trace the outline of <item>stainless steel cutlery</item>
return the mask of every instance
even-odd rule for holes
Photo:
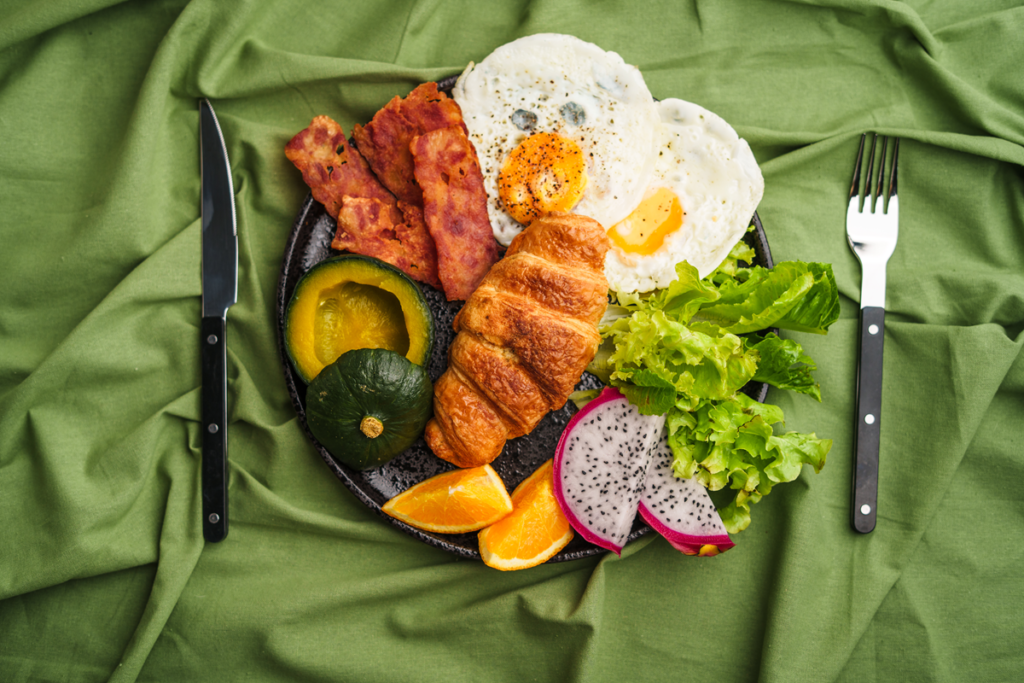
[[[202,99],[200,105],[202,268],[201,370],[202,463],[201,467],[202,523],[204,538],[211,542],[222,541],[228,532],[227,407],[226,342],[225,338],[227,309],[237,301],[237,266],[238,256],[235,211],[231,173],[222,133],[216,116],[208,100]]]
[[[891,152],[889,138],[876,134],[872,136],[867,164],[864,164],[866,134],[861,137],[853,174],[846,223],[848,243],[860,262],[862,272],[860,326],[860,344],[857,377],[855,444],[851,518],[852,527],[859,533],[870,533],[876,525],[883,375],[883,354],[886,296],[886,266],[897,244],[898,224],[897,171],[898,166],[899,138],[893,139]],[[876,151],[878,156],[876,181]]]

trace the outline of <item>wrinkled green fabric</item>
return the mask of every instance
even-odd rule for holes
[[[19,0],[0,8],[0,681],[26,681],[1008,681],[1024,670],[1021,575],[1024,541],[1024,10],[1013,2],[849,0],[709,2],[277,2]],[[285,389],[276,338],[275,293],[283,248],[306,189],[281,147],[316,114],[328,113],[347,129],[417,83],[454,73],[516,36],[548,31],[576,34],[639,65],[655,97],[682,97],[719,113],[749,141],[766,177],[760,209],[775,259],[832,262],[843,301],[842,316],[826,337],[793,334],[817,363],[823,401],[773,390],[791,428],[835,440],[825,469],[778,488],[754,509],[753,522],[729,552],[714,559],[686,558],[650,535],[614,554],[504,574],[422,544],[385,523],[335,479],[303,435]],[[878,527],[867,537],[852,533],[848,521],[860,274],[843,231],[850,174],[859,134],[867,129],[901,136],[900,242],[889,265]],[[200,244],[197,98],[206,96],[218,112],[231,161],[238,213],[240,299],[227,315],[231,530],[225,543],[203,546],[199,515],[199,392]]]

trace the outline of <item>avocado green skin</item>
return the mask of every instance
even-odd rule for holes
[[[430,361],[435,343],[435,333],[433,316],[430,306],[419,285],[410,277],[398,268],[377,258],[356,254],[343,254],[325,259],[316,264],[300,278],[287,305],[285,315],[284,344],[286,353],[300,379],[308,384],[313,378],[308,375],[298,357],[294,332],[291,328],[293,323],[292,311],[300,299],[307,297],[316,297],[316,291],[309,291],[309,283],[314,281],[326,271],[337,271],[340,278],[351,273],[352,267],[376,269],[382,277],[389,277],[397,287],[392,293],[398,296],[404,312],[414,316],[418,324],[410,330],[410,334],[422,333],[426,338],[424,348],[410,360],[425,367]],[[362,278],[354,278],[354,282],[363,282]]]
[[[409,448],[422,433],[432,414],[433,386],[425,368],[392,351],[383,349],[356,349],[343,354],[333,363],[329,365],[309,384],[306,394],[306,413],[308,426],[313,435],[336,460],[356,470],[368,470],[382,465]],[[383,424],[384,432],[376,438],[367,437],[359,430],[362,419],[369,416],[377,418]]]

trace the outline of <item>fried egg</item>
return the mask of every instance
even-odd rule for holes
[[[575,37],[557,34],[539,34],[518,39],[497,49],[478,64],[470,63],[453,88],[453,98],[458,102],[481,165],[488,202],[488,212],[496,240],[505,246],[534,218],[549,212],[570,210],[593,218],[607,228],[626,218],[638,206],[653,178],[660,120],[651,94],[637,68],[626,64],[621,57]]]
[[[666,99],[655,104],[660,117],[659,144],[652,181],[646,186],[641,200],[627,218],[607,228],[612,244],[607,256],[605,272],[611,289],[620,292],[644,292],[666,287],[676,279],[675,265],[684,260],[696,268],[703,279],[719,266],[749,226],[764,189],[764,179],[748,144],[722,118],[698,105],[678,99]]]

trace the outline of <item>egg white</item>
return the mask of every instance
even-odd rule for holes
[[[745,232],[763,195],[764,180],[750,147],[725,120],[701,106],[678,99],[665,99],[655,105],[660,116],[659,147],[652,179],[646,193],[663,186],[678,195],[684,214],[682,227],[666,236],[661,248],[648,256],[628,253],[615,246],[608,252],[605,271],[611,289],[620,292],[644,292],[666,287],[676,279],[675,265],[684,260],[696,267],[701,277],[706,277],[718,267]]]
[[[488,214],[497,240],[505,246],[524,228],[505,211],[498,193],[498,177],[503,160],[527,136],[536,132],[553,132],[573,140],[582,148],[587,167],[588,185],[573,212],[592,217],[606,228],[628,216],[641,199],[654,174],[659,122],[653,99],[638,69],[625,63],[620,56],[572,36],[557,34],[536,34],[502,45],[478,64],[470,63],[453,88],[453,98],[458,102],[480,162],[488,198]],[[536,116],[536,123],[529,130],[522,130],[523,117],[512,117],[519,110]],[[583,111],[582,124],[563,114],[565,104]]]

